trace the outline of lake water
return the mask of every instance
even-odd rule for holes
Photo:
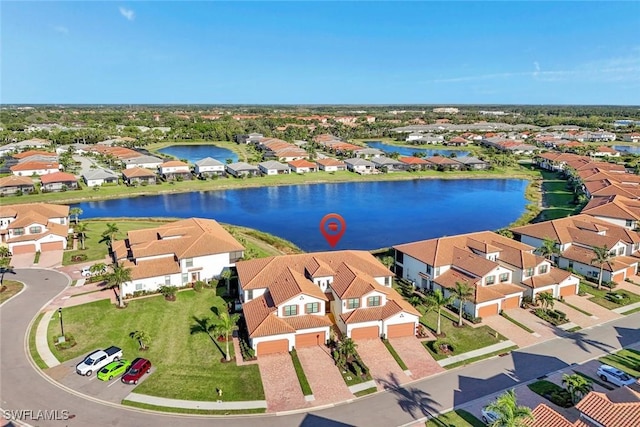
[[[146,196],[81,203],[76,206],[84,210],[81,218],[110,217],[199,217],[212,218],[220,222],[246,226],[271,233],[291,241],[306,251],[331,250],[319,230],[319,223],[326,214],[336,212],[346,220],[346,232],[335,249],[374,249],[418,240],[483,230],[493,230],[506,226],[515,220],[524,212],[527,202],[523,195],[528,181],[511,179],[461,180],[435,180],[424,180],[322,184],[270,187]]]
[[[412,156],[415,152],[423,153],[428,157],[434,156],[436,153],[442,156],[449,157],[453,152],[458,157],[466,156],[470,153],[468,151],[458,150],[438,149],[418,148],[421,146],[411,147],[405,147],[388,144],[378,141],[366,141],[366,143],[369,147],[381,150],[387,153],[397,152],[402,156]]]
[[[226,163],[226,159],[231,158],[233,162],[237,162],[239,157],[231,150],[213,145],[174,145],[158,150],[161,153],[171,155],[176,157],[179,159],[185,159],[191,163],[209,157],[213,158],[223,163]]]
[[[640,154],[640,146],[622,145],[613,145],[612,148],[622,153],[639,154]]]

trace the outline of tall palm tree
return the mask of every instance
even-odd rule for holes
[[[106,229],[102,234],[102,236],[107,243],[109,247],[112,247],[113,242],[115,239],[116,234],[120,231],[116,223],[107,223],[106,225]]]
[[[138,331],[131,332],[129,335],[131,338],[137,340],[139,344],[139,348],[142,350],[146,350],[148,345],[151,343],[151,337],[148,332],[147,332],[143,330],[136,330]]]
[[[552,260],[553,256],[560,254],[559,248],[557,246],[557,241],[547,237],[544,237],[543,243],[541,247],[537,248],[537,252],[542,256],[549,260]]]
[[[451,290],[453,294],[459,302],[459,313],[458,326],[462,326],[463,322],[463,317],[464,303],[470,300],[474,295],[474,290],[465,282],[460,282],[456,281],[455,288]]]
[[[113,290],[115,294],[121,308],[125,307],[124,302],[124,297],[123,290],[122,286],[127,282],[131,281],[131,268],[125,268],[123,263],[119,264],[114,264],[111,273],[106,277],[107,286]],[[115,292],[118,287],[120,295]]]
[[[437,327],[436,334],[441,336],[441,311],[443,307],[451,303],[453,299],[453,296],[445,297],[443,293],[439,288],[426,297],[426,301],[427,305],[432,309],[437,310]]]
[[[237,323],[240,317],[239,314],[235,314],[231,315],[227,312],[222,312],[219,316],[218,322],[216,324],[214,330],[216,336],[223,335],[225,338],[225,342],[226,346],[225,351],[225,358],[227,362],[231,360],[229,349],[229,344],[230,336],[237,327]]]
[[[545,309],[552,309],[554,305],[555,301],[552,293],[548,292],[540,292],[536,294],[536,301],[541,303],[542,308]]]
[[[89,270],[90,272],[97,275],[105,273],[107,269],[107,265],[104,263],[97,263],[90,266]]]
[[[515,393],[513,389],[511,389],[496,398],[497,399],[487,406],[488,410],[495,413],[498,417],[491,425],[491,427],[517,427],[524,426],[525,420],[533,420],[531,409],[525,406],[518,405]]]
[[[74,217],[74,221],[77,225],[78,223],[79,217],[83,212],[83,210],[81,208],[77,207],[72,207],[74,208],[70,208],[69,214]]]
[[[566,387],[570,394],[574,404],[578,403],[582,397],[583,397],[587,394],[593,389],[593,385],[591,381],[581,375],[575,374],[567,375],[569,374],[564,374],[562,380],[562,384]]]
[[[88,229],[88,228],[87,224],[83,222],[84,223],[77,223],[73,228],[74,231],[81,245],[81,249],[84,250],[85,248],[86,233]]]
[[[595,256],[591,261],[592,264],[595,263],[600,266],[600,270],[597,289],[600,289],[602,284],[602,280],[604,265],[606,263],[612,258],[610,251],[606,244],[604,246],[600,247],[597,246],[592,248],[593,252],[594,252]]]

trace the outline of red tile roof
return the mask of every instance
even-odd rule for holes
[[[42,184],[46,184],[66,182],[77,182],[77,178],[72,174],[64,172],[56,172],[43,175],[40,178]]]

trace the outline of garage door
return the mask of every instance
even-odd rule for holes
[[[356,328],[351,330],[351,337],[353,340],[364,339],[372,339],[379,338],[379,330],[378,326],[373,326],[369,327]]]
[[[298,348],[315,346],[324,344],[326,342],[326,338],[325,331],[320,331],[322,332],[317,332],[301,334],[296,335],[295,340],[295,347]]]
[[[624,272],[623,272],[613,275],[613,276],[612,280],[615,282],[620,282],[624,281]]]
[[[483,306],[478,309],[478,317],[487,317],[498,314],[498,304],[493,304],[491,305]]]
[[[504,299],[502,303],[502,309],[504,310],[509,309],[518,308],[520,304],[520,297],[518,296],[512,296],[514,297],[509,297]]]
[[[34,253],[36,252],[35,245],[33,244],[29,244],[25,245],[14,245],[12,249],[12,253],[15,254],[19,254]]]
[[[570,285],[572,286],[565,286],[560,288],[559,290],[560,296],[565,297],[563,296],[568,296],[576,294],[576,286],[574,285]]]
[[[387,338],[394,338],[410,336],[415,336],[415,325],[412,321],[411,323],[398,324],[394,325],[389,325],[387,328]]]
[[[257,356],[266,355],[268,354],[289,352],[288,340],[284,339],[285,340],[278,340],[262,342],[258,343],[257,348]]]
[[[42,252],[56,250],[62,250],[63,248],[63,242],[61,241],[56,241],[58,242],[53,242],[41,243],[41,250]]]
[[[626,274],[627,278],[628,278],[635,275],[636,273],[636,267],[634,266],[632,266],[627,268],[627,272]]]

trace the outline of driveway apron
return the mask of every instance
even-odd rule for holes
[[[297,353],[307,379],[310,385],[315,399],[312,403],[315,406],[344,401],[354,397],[348,388],[332,358],[328,353],[329,350],[319,346],[297,348]]]
[[[423,378],[445,370],[439,365],[428,352],[422,344],[416,337],[410,336],[411,337],[393,338],[389,339],[389,341],[409,370],[413,379]]]
[[[282,353],[280,354],[262,355],[258,357],[258,363],[264,389],[268,412],[277,412],[298,409],[309,406],[305,400],[289,353]]]
[[[382,341],[378,339],[366,339],[357,342],[357,351],[365,364],[369,369],[371,374],[377,385],[379,390],[390,388],[394,388],[411,380],[404,372],[387,349]]]

